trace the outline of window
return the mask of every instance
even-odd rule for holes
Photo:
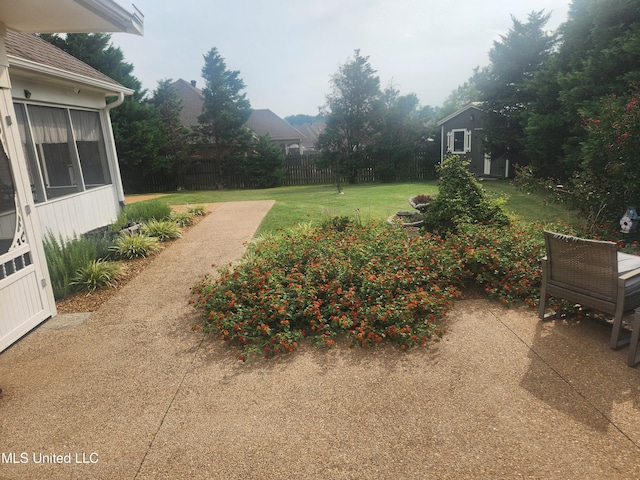
[[[455,154],[463,154],[467,153],[471,151],[471,131],[464,129],[454,129],[447,133],[447,152]]]
[[[105,144],[103,137],[99,113],[95,111],[76,110],[27,104],[16,104],[17,119],[27,162],[33,195],[37,203],[104,185],[111,184]]]
[[[106,156],[105,146],[103,141],[99,115],[95,112],[71,110],[71,116],[74,136],[76,141],[76,145],[86,188],[91,188],[102,185],[111,183]]]

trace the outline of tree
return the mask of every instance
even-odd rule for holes
[[[163,141],[158,153],[164,160],[164,168],[175,181],[177,186],[181,186],[181,179],[191,159],[192,145],[189,138],[191,132],[181,123],[180,116],[182,108],[182,101],[179,97],[171,79],[166,79],[158,82],[158,86],[149,102],[157,108],[163,136]]]
[[[205,81],[205,86],[202,91],[204,96],[203,112],[199,117],[198,133],[202,142],[211,146],[212,159],[215,163],[219,181],[218,188],[222,187],[224,175],[234,160],[240,163],[242,155],[247,151],[250,134],[245,124],[251,114],[251,108],[250,103],[242,91],[246,87],[239,75],[239,71],[228,71],[224,60],[214,46],[204,57],[205,63],[202,69],[202,75]]]
[[[356,183],[358,171],[366,157],[368,147],[373,144],[375,132],[373,121],[373,113],[381,94],[379,77],[375,75],[376,71],[370,66],[369,57],[362,57],[359,50],[355,50],[353,57],[339,67],[338,72],[331,77],[331,93],[327,96],[326,111],[326,127],[319,140],[325,161],[332,165],[338,179],[337,184],[339,192],[342,188],[340,177],[345,174],[349,183]]]
[[[254,188],[269,188],[279,186],[282,182],[285,172],[284,167],[285,157],[280,147],[271,141],[268,135],[258,137],[254,143],[251,151],[244,160],[243,165],[244,170],[250,179],[250,186]]]
[[[512,16],[513,26],[506,35],[501,35],[501,41],[495,41],[489,55],[491,64],[476,76],[476,85],[487,114],[485,129],[487,146],[494,157],[507,156],[511,161],[524,164],[528,163],[525,154],[525,118],[528,105],[532,100],[526,87],[540,68],[547,62],[556,42],[556,36],[543,29],[551,15],[535,11],[529,14],[527,23],[522,23]]]
[[[370,156],[376,160],[376,174],[381,181],[388,182],[401,178],[403,174],[407,174],[412,161],[416,155],[424,154],[429,134],[427,127],[428,118],[433,114],[432,110],[427,107],[421,109],[416,94],[403,95],[390,84],[382,93],[378,106],[373,113],[376,118],[374,142],[370,149]]]
[[[458,86],[456,90],[452,91],[443,104],[437,111],[437,118],[444,118],[473,102],[479,101],[479,93],[476,84],[476,80],[479,70],[480,69],[476,68],[472,77],[462,85]]]
[[[295,126],[303,125],[307,123],[312,123],[317,122],[324,121],[324,118],[322,114],[317,114],[319,115],[314,116],[303,114],[298,114],[294,115],[288,116],[284,118],[290,125]]]
[[[164,161],[159,154],[163,139],[159,117],[155,108],[144,101],[145,92],[140,82],[133,74],[133,65],[125,61],[122,51],[110,43],[111,35],[102,33],[92,34],[68,34],[63,38],[57,35],[42,34],[40,37],[84,62],[128,88],[134,90],[134,94],[125,98],[123,104],[110,112],[114,135],[122,176],[123,185],[127,193],[142,191],[144,184],[140,182],[147,174],[161,172],[164,168]]]

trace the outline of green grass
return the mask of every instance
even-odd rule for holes
[[[339,216],[358,216],[364,221],[371,220],[382,221],[399,210],[411,210],[407,200],[415,194],[423,193],[433,195],[437,193],[437,186],[435,182],[418,183],[349,185],[344,187],[344,194],[338,194],[334,185],[321,185],[286,187],[268,189],[183,192],[171,194],[162,198],[171,205],[253,200],[276,200],[275,204],[261,225],[259,233],[264,233],[306,222],[320,223],[328,217]]]
[[[412,211],[407,199],[417,194],[437,195],[438,189],[436,180],[427,182],[412,183],[345,185],[343,195],[338,194],[334,185],[322,185],[283,187],[269,189],[243,190],[199,191],[172,193],[162,198],[170,205],[257,200],[276,200],[275,204],[261,225],[258,233],[263,234],[304,222],[321,223],[329,217],[338,216],[357,216],[364,221],[383,221],[398,210]],[[520,220],[527,223],[536,222],[545,224],[559,220],[575,223],[578,219],[575,214],[558,205],[546,205],[542,194],[527,194],[514,188],[509,181],[490,181],[482,183],[487,191],[493,195],[506,195],[508,199],[505,205],[506,210]]]

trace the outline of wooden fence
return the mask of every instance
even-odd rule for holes
[[[214,161],[208,161],[202,160],[189,166],[178,178],[163,174],[140,175],[130,174],[123,169],[122,176],[126,193],[149,193],[173,191],[179,188],[187,190],[210,190],[223,187],[234,189],[253,188],[251,176],[245,172],[238,165],[227,168],[222,178],[218,173]],[[322,168],[316,165],[316,158],[311,155],[290,155],[286,157],[284,178],[282,182],[282,186],[290,186],[328,184],[336,183],[337,179],[330,167]],[[421,181],[435,178],[436,173],[434,161],[426,159],[422,156],[416,156],[406,162],[396,180],[407,181]],[[383,181],[378,168],[378,164],[374,161],[370,161],[359,170],[357,183],[374,183]],[[341,178],[342,183],[346,183],[346,178]]]

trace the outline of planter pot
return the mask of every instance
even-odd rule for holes
[[[408,201],[411,206],[416,209],[420,211],[424,211],[425,210],[429,207],[431,203],[417,203],[412,200],[416,197],[411,197]]]

